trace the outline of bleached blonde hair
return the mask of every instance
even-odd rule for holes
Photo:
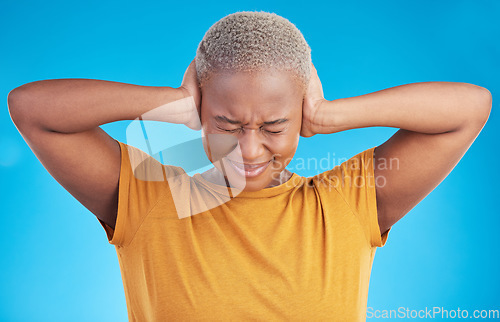
[[[209,79],[213,73],[226,71],[233,72],[245,71],[250,72],[274,69],[291,72],[291,76],[297,79],[306,90],[311,72],[311,50],[304,37],[297,27],[287,19],[276,14],[262,11],[242,11],[225,16],[210,27],[199,44],[195,59],[197,76],[200,86]]]

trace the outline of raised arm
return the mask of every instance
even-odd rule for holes
[[[466,83],[440,82],[428,82],[403,85],[359,96],[328,101],[319,96],[321,87],[316,73],[316,88],[305,102],[308,109],[307,136],[318,133],[333,133],[358,128],[380,126],[400,128],[392,137],[375,149],[374,164],[375,171],[378,218],[381,233],[385,232],[431,192],[451,171],[463,156],[480,132],[488,119],[492,104],[491,92],[482,87]]]
[[[11,117],[17,128],[35,155],[51,175],[72,195],[96,216],[111,227],[115,226],[118,198],[118,187],[120,164],[120,148],[117,142],[98,126],[108,123],[123,120],[133,120],[149,111],[148,115],[154,115],[154,120],[176,123],[182,123],[194,128],[199,128],[195,123],[197,113],[196,108],[186,109],[186,104],[169,104],[194,95],[186,88],[191,88],[186,79],[187,71],[181,88],[142,86],[101,80],[81,79],[62,79],[38,81],[26,84],[14,89],[9,93],[8,102]]]

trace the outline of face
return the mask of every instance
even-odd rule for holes
[[[294,155],[299,141],[302,118],[302,106],[304,90],[301,84],[286,71],[269,70],[262,72],[254,72],[220,73],[212,75],[202,86],[201,117],[205,151],[210,160],[219,171],[224,174],[231,185],[247,191],[255,191],[279,184],[280,175]]]

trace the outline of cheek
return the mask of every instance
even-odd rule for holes
[[[202,100],[200,109],[200,113],[202,126],[207,123],[208,123],[209,118],[211,109],[210,105],[206,104],[205,105],[203,100]]]
[[[216,133],[220,133],[213,122],[212,121],[209,116],[204,117],[202,113],[202,115],[201,120],[202,130],[204,133],[209,134]]]
[[[271,149],[270,149],[272,153],[277,155],[275,158],[281,162],[289,162],[293,157],[297,148],[300,136],[298,132],[296,133],[290,134],[274,139],[271,144]]]
[[[205,114],[202,108],[200,115],[201,113],[200,117],[201,116],[200,120],[201,122],[202,128],[205,128],[207,123],[208,123],[207,120],[206,111]]]
[[[204,128],[203,125],[201,130],[202,132],[201,137],[202,135],[202,142],[203,148],[207,157],[210,161],[211,162],[213,162],[211,156],[209,152],[207,139],[206,135],[207,133]]]

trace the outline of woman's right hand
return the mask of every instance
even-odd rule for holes
[[[192,129],[197,130],[201,130],[201,91],[198,84],[195,63],[195,59],[193,59],[184,74],[181,86],[178,89],[182,91],[184,99],[185,98],[192,96],[194,101],[194,103],[196,110],[195,114],[193,110],[192,117],[184,124]]]

